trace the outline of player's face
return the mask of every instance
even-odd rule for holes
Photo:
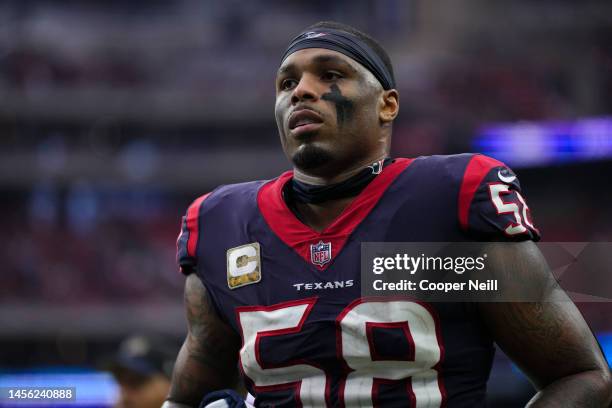
[[[358,63],[338,52],[317,48],[299,50],[290,55],[282,64],[277,73],[275,115],[283,148],[287,156],[297,168],[313,174],[322,175],[326,172],[337,170],[356,162],[361,162],[373,156],[374,160],[385,151],[387,141],[381,130],[381,124],[379,116],[383,90],[381,85],[370,72]]]

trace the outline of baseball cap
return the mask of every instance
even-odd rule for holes
[[[119,382],[131,383],[136,384],[144,382],[150,377],[157,374],[163,375],[169,379],[171,376],[173,367],[179,348],[177,344],[166,339],[160,337],[140,335],[133,335],[121,342],[118,352],[106,365],[107,369],[112,373]]]

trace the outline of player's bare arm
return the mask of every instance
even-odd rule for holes
[[[612,381],[609,368],[593,335],[579,311],[555,281],[538,249],[532,242],[496,245],[492,258],[495,263],[496,272],[505,278],[504,282],[517,282],[516,286],[507,290],[521,290],[527,283],[541,294],[541,302],[524,302],[484,303],[480,304],[481,313],[496,342],[524,372],[539,391],[527,406],[534,407],[608,407],[612,400]]]
[[[164,404],[164,408],[184,406],[198,406],[204,395],[213,390],[235,387],[238,381],[237,364],[237,358],[240,345],[240,340],[232,330],[217,316],[206,289],[200,280],[195,274],[191,274],[186,279],[184,296],[188,323],[188,333],[177,358],[172,378],[172,383],[167,402]]]

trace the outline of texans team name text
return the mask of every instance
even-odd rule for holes
[[[348,280],[344,281],[322,282],[297,283],[292,285],[296,288],[297,291],[306,290],[316,290],[335,289],[352,287],[354,283],[354,280]]]

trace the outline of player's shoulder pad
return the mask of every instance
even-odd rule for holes
[[[521,192],[521,186],[517,176],[506,164],[493,158],[479,154],[471,154],[464,157],[468,160],[461,175],[458,202],[458,218],[461,228],[466,232],[480,239],[495,240],[503,239],[518,240],[540,240],[539,232],[533,223],[529,208]]]
[[[201,232],[201,220],[205,218],[219,206],[228,205],[244,205],[249,200],[245,200],[245,196],[256,193],[258,187],[263,182],[258,181],[244,183],[225,185],[221,185],[211,192],[203,195],[194,200],[189,206],[181,221],[181,229],[177,241],[177,252],[176,259],[180,270],[183,274],[187,275],[195,271],[197,264],[197,247]]]
[[[242,205],[246,202],[245,198],[248,196],[255,196],[259,188],[265,181],[252,181],[250,182],[238,183],[234,184],[222,185],[212,191],[203,204],[200,215],[204,216],[214,210],[217,206],[234,205]]]
[[[421,156],[414,159],[412,166],[417,165],[425,171],[428,175],[428,177],[439,179],[439,182],[444,182],[452,184],[460,183],[466,167],[475,155],[471,153],[461,153],[463,154],[443,155],[435,155]]]

